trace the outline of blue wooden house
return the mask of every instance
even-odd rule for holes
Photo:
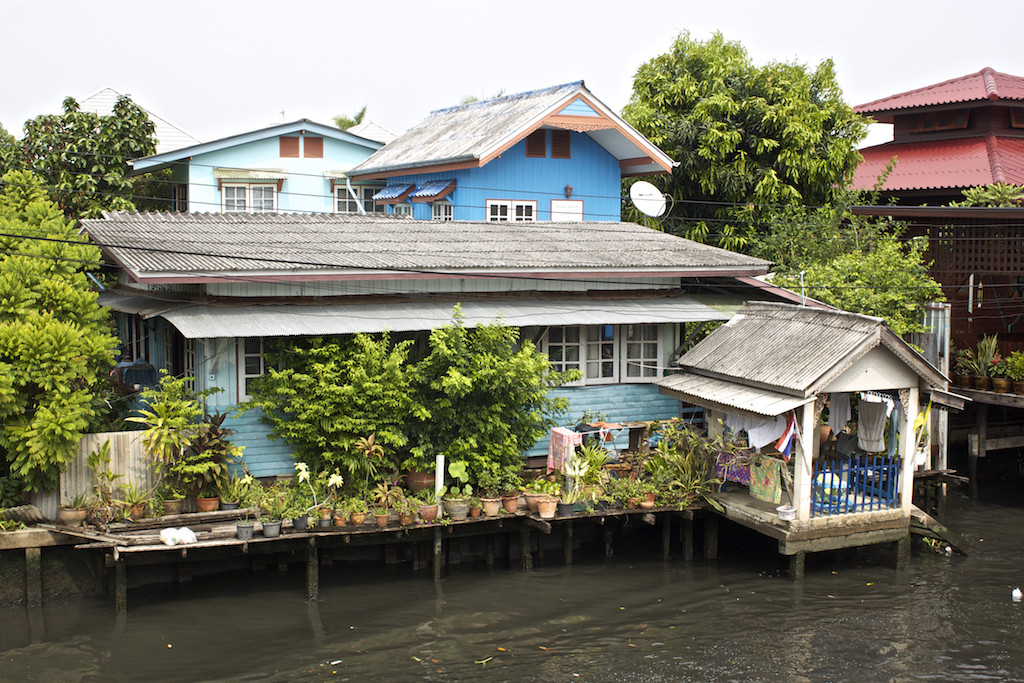
[[[351,169],[352,181],[387,183],[372,198],[390,214],[407,215],[415,219],[493,221],[620,221],[622,177],[672,172],[672,160],[600,101],[580,81],[436,111]]]
[[[174,210],[186,212],[248,213],[261,212],[326,212],[357,213],[375,210],[370,198],[380,186],[354,187],[347,180],[347,171],[381,147],[382,143],[306,119],[302,119],[133,160],[132,175],[141,175],[169,168],[172,172]]]

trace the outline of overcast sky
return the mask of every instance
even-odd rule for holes
[[[1024,76],[1020,37],[1024,3],[1009,1],[981,5],[945,0],[864,0],[844,3],[822,0],[664,2],[525,0],[509,3],[468,0],[363,2],[304,0],[5,0],[0,7],[5,28],[0,46],[0,123],[20,138],[24,121],[42,113],[58,113],[64,96],[83,99],[108,85],[204,141],[303,117],[328,124],[336,113],[352,114],[366,104],[369,118],[398,134],[437,108],[456,105],[466,96],[488,97],[502,91],[511,93],[582,79],[597,97],[618,112],[628,102],[636,68],[669,48],[675,36],[684,31],[703,41],[717,31],[746,47],[754,62],[789,61],[812,65],[831,57],[847,102],[855,105],[989,67]]]

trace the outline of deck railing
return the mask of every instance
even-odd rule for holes
[[[900,458],[886,455],[871,455],[859,453],[846,457],[831,457],[815,461],[813,468],[811,517],[872,511],[898,508],[900,504],[899,494]]]

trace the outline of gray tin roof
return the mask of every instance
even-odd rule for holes
[[[107,255],[137,279],[175,277],[178,281],[213,276],[287,275],[300,281],[304,273],[350,278],[367,277],[375,272],[448,273],[642,273],[658,276],[730,276],[763,274],[770,265],[767,261],[691,241],[631,223],[610,223],[421,221],[404,218],[330,214],[208,214],[105,212],[103,218],[84,220],[82,226]]]
[[[658,384],[669,391],[698,396],[703,400],[764,415],[778,414],[807,401],[875,347],[884,346],[916,373],[924,386],[946,387],[948,380],[878,318],[831,309],[820,309],[770,302],[748,302],[740,312],[678,360],[682,374],[659,380]],[[745,391],[751,396],[742,398],[733,394]],[[777,405],[784,408],[777,412],[771,412]]]

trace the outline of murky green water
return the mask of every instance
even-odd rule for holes
[[[35,616],[23,609],[0,611],[0,681],[289,681],[294,680],[407,681],[785,681],[1024,680],[1024,603],[1012,603],[1011,588],[1024,585],[1024,490],[1006,487],[987,491],[983,501],[952,500],[948,521],[976,542],[974,555],[946,557],[916,550],[910,569],[897,573],[882,549],[810,556],[804,583],[792,584],[777,571],[771,544],[723,528],[722,557],[715,562],[663,562],[650,558],[587,559],[567,568],[550,560],[533,571],[462,567],[436,587],[429,578],[394,569],[352,572],[341,567],[324,568],[319,604],[304,602],[302,572],[200,580],[186,592],[131,592],[128,618],[118,622],[109,599],[52,607]]]

